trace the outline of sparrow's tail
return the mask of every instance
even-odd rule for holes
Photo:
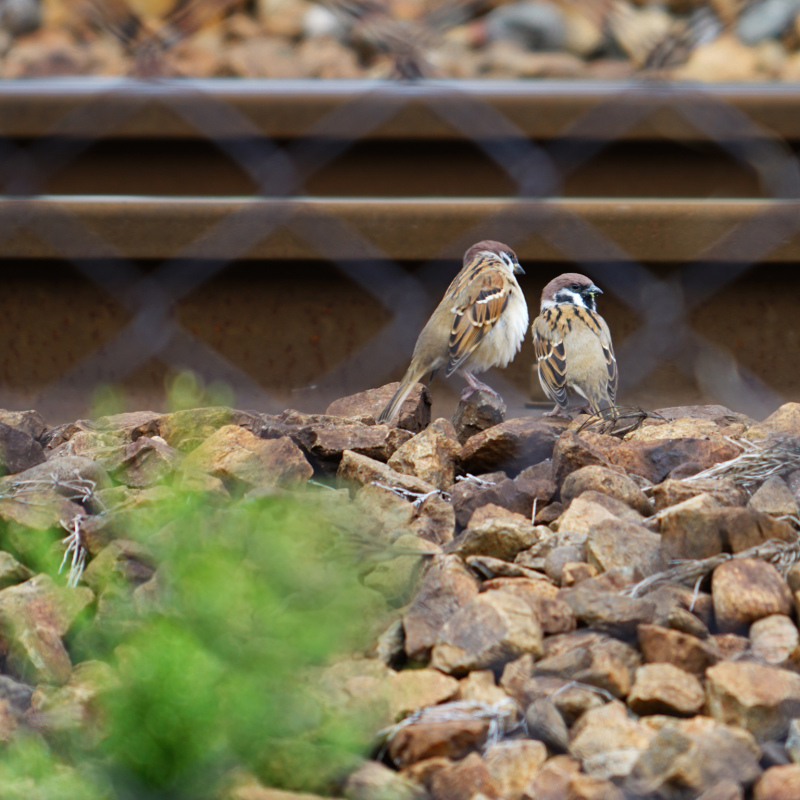
[[[409,394],[413,387],[422,376],[415,371],[413,373],[410,368],[403,378],[397,390],[390,401],[380,414],[377,420],[378,424],[382,424],[390,421],[395,415]]]
[[[617,411],[616,407],[605,392],[594,392],[589,399],[590,407],[593,413],[598,415],[606,420],[613,420],[617,419]]]

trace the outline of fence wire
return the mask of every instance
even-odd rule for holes
[[[273,411],[286,406],[286,398],[214,349],[179,321],[176,310],[182,300],[226,271],[279,228],[306,242],[391,316],[377,335],[352,350],[343,362],[318,372],[311,388],[298,387],[297,405],[344,390],[359,391],[397,378],[406,365],[418,333],[438,299],[429,289],[457,271],[451,255],[486,237],[515,245],[535,235],[565,256],[571,271],[587,272],[639,320],[634,333],[614,338],[620,366],[621,398],[645,384],[659,366],[670,363],[699,385],[704,398],[761,417],[786,400],[769,381],[742,366],[735,352],[702,336],[692,325],[691,314],[761,262],[800,230],[800,214],[780,202],[724,232],[696,261],[683,262],[666,277],[636,259],[584,217],[564,207],[540,206],[536,214],[525,213],[531,202],[565,197],[565,180],[636,127],[666,110],[755,175],[765,198],[795,202],[800,196],[800,164],[789,143],[704,86],[672,83],[663,69],[708,37],[708,14],[651,43],[642,61],[641,77],[617,86],[544,146],[475,92],[435,76],[425,57],[425,43],[444,29],[485,11],[492,3],[444,2],[413,21],[393,17],[391,5],[367,0],[338,0],[330,5],[393,59],[392,80],[366,82],[290,142],[269,136],[237,108],[195,82],[164,78],[170,48],[209,19],[242,3],[207,0],[182,1],[162,28],[148,29],[122,1],[91,4],[92,14],[135,52],[136,76],[98,84],[90,100],[66,113],[43,134],[26,143],[0,125],[0,182],[4,198],[0,220],[0,247],[22,229],[30,232],[122,307],[131,319],[111,338],[62,372],[58,379],[39,390],[34,402],[47,409],[89,396],[94,386],[121,383],[155,359],[175,370],[191,369],[208,381],[224,381],[243,402]],[[148,269],[121,252],[78,217],[54,204],[41,206],[50,178],[77,163],[85,152],[151,104],[165,106],[201,137],[211,142],[254,183],[251,199],[271,201],[244,203],[189,244]],[[456,237],[445,235],[414,272],[343,219],[317,206],[312,215],[296,215],[293,202],[305,197],[307,183],[394,117],[405,104],[420,104],[506,174],[513,186],[499,209]],[[523,406],[529,389],[497,373],[488,378],[512,406]],[[624,25],[618,2],[593,4],[608,25]],[[527,297],[532,317],[537,313],[538,295]],[[732,23],[717,17],[717,34]],[[359,259],[330,256],[356,250]]]

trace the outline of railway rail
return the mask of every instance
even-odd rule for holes
[[[789,85],[700,87],[643,82],[632,84],[550,82],[381,84],[373,82],[194,80],[148,82],[99,79],[0,82],[0,264],[4,287],[0,334],[6,344],[0,363],[0,403],[13,407],[37,404],[57,419],[87,411],[93,386],[118,382],[132,394],[131,404],[160,403],[166,374],[183,366],[232,385],[243,403],[275,408],[289,403],[320,410],[331,397],[398,377],[429,307],[437,300],[465,246],[482,237],[501,238],[514,245],[528,272],[524,287],[533,308],[539,287],[558,270],[590,270],[609,290],[602,303],[617,342],[626,399],[652,405],[718,400],[757,414],[800,389],[800,378],[785,348],[774,343],[800,338],[792,294],[800,282],[793,267],[800,259],[800,89]],[[530,390],[529,344],[501,379],[520,409]],[[738,374],[708,381],[696,363],[676,369],[686,350]],[[163,335],[136,347],[114,349],[137,319]],[[674,346],[662,348],[649,368],[636,356],[636,340],[671,338]],[[742,318],[768,320],[760,336],[733,329],[731,308]],[[654,299],[658,307],[681,306],[654,326],[641,305]],[[129,302],[135,286],[147,286],[158,313],[143,299]],[[167,320],[194,341],[177,348]],[[440,393],[452,404],[455,390]]]

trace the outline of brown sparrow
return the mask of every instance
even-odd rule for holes
[[[451,283],[441,301],[418,337],[411,362],[396,393],[377,419],[380,424],[393,417],[415,383],[428,373],[434,374],[443,366],[447,378],[459,369],[473,390],[482,389],[497,394],[474,376],[473,372],[482,372],[494,366],[505,367],[519,350],[528,324],[527,305],[514,274],[525,274],[515,254],[507,245],[486,239],[470,247],[465,254],[462,269]]]
[[[545,392],[557,405],[547,416],[558,416],[568,408],[567,390],[573,391],[586,399],[592,412],[602,414],[604,409],[613,409],[617,390],[618,372],[609,330],[606,323],[596,310],[595,296],[603,293],[588,277],[575,273],[566,273],[549,282],[542,292],[540,314],[533,322],[532,332],[540,382]]]

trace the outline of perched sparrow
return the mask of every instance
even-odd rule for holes
[[[445,295],[418,337],[411,362],[393,398],[379,416],[378,422],[385,422],[393,417],[415,383],[429,373],[434,374],[443,366],[447,377],[459,369],[471,388],[494,391],[474,377],[473,372],[481,372],[495,366],[505,367],[520,348],[528,323],[527,305],[514,274],[524,273],[513,251],[503,243],[487,240],[473,245],[464,256],[463,267],[447,289]]]
[[[532,332],[540,382],[545,392],[557,405],[547,416],[557,416],[568,408],[567,390],[571,390],[588,400],[591,411],[595,414],[614,407],[618,378],[617,366],[608,326],[596,311],[595,296],[603,293],[588,277],[575,273],[566,273],[549,282],[542,292],[540,314],[533,322]]]

